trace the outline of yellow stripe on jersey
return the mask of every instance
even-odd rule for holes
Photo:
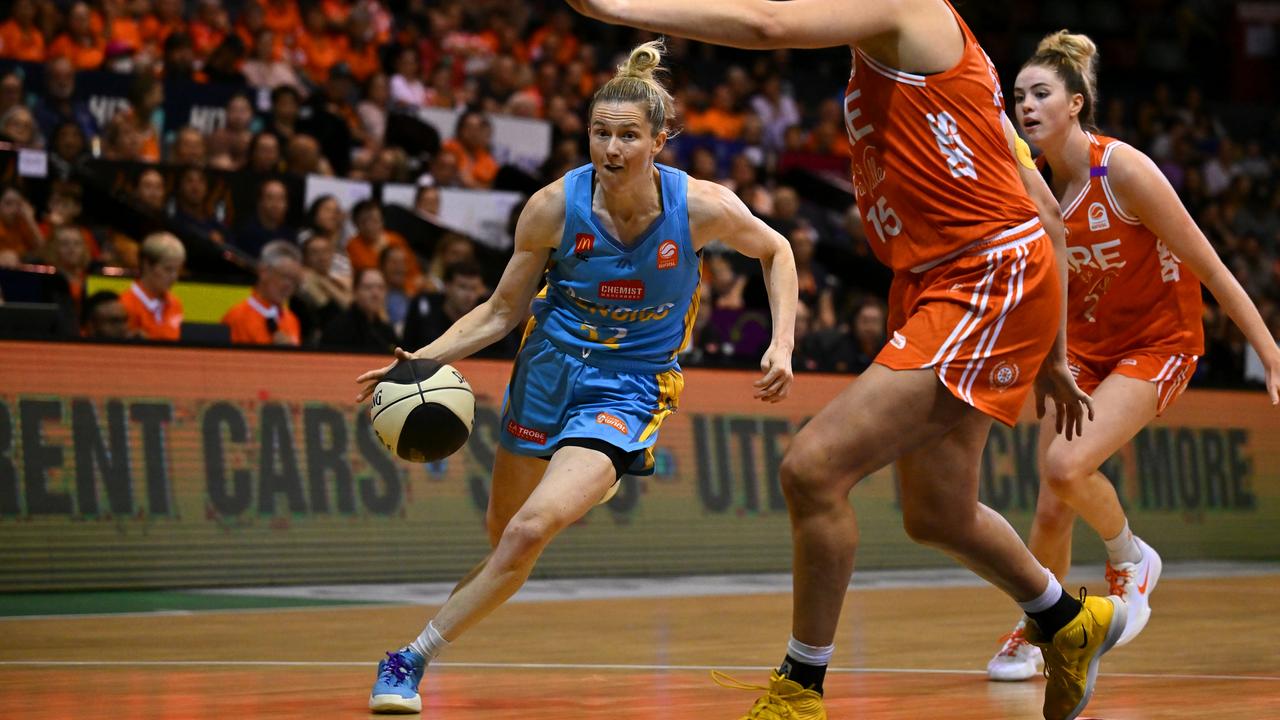
[[[701,261],[698,262],[698,282],[694,287],[693,295],[684,318],[685,331],[680,345],[671,355],[669,359],[674,360],[690,343],[699,310],[700,300],[700,292],[703,269]]]

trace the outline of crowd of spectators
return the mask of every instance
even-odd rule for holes
[[[429,222],[439,215],[441,188],[489,189],[500,185],[502,165],[492,145],[495,114],[543,120],[552,128],[551,154],[530,180],[546,184],[586,159],[584,112],[592,93],[641,33],[585,23],[560,3],[507,0],[91,0],[14,0],[0,22],[0,59],[41,65],[44,82],[29,87],[20,64],[0,72],[0,142],[4,148],[47,151],[51,181],[40,208],[19,183],[0,189],[0,268],[42,263],[66,279],[83,335],[175,339],[173,284],[183,263],[183,244],[211,243],[257,261],[257,279],[249,298],[226,314],[232,341],[380,351],[427,343],[487,295],[495,268],[482,266],[474,240],[452,232],[439,237],[428,253],[385,225],[383,204],[369,198],[347,209],[332,195],[306,204],[283,179],[309,174],[418,185],[414,211]],[[840,99],[847,54],[740,53],[672,39],[670,66],[683,131],[659,159],[725,185],[792,243],[800,276],[801,302],[795,362],[797,369],[844,372],[865,369],[885,339],[887,273],[871,259],[859,213],[844,188],[848,151]],[[1227,122],[1218,111],[1234,99],[1170,76],[1143,89],[1111,94],[1104,41],[1101,132],[1127,140],[1155,158],[1198,223],[1280,336],[1280,114],[1273,104],[1250,123]],[[712,249],[706,252],[702,306],[686,364],[750,364],[768,342],[768,309],[758,267]],[[135,210],[165,220],[168,233],[134,232],[81,214],[86,186],[77,170],[94,161],[149,164],[113,190]],[[1204,316],[1209,345],[1197,377],[1222,385],[1257,379],[1258,368],[1239,332],[1210,299]],[[165,79],[233,86],[223,125],[209,133],[190,126],[164,130]],[[129,77],[128,103],[107,117],[92,111],[75,91],[78,71],[107,70]],[[428,149],[390,126],[428,107],[461,111],[451,137]],[[258,177],[254,207],[228,216],[213,180],[226,171]],[[122,298],[105,291],[82,299],[85,276],[105,264],[139,275]],[[1020,61],[1019,43],[997,36],[988,48],[1009,80]],[[510,338],[491,352],[510,355],[516,345]]]

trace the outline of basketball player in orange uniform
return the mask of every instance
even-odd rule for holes
[[[1005,519],[978,502],[979,463],[991,422],[1014,423],[1034,381],[1039,396],[1052,395],[1059,428],[1073,437],[1089,410],[1089,398],[1078,390],[1067,367],[1065,333],[1065,248],[1059,208],[1005,115],[997,74],[969,29],[945,0],[863,0],[859,2],[739,0],[693,3],[682,0],[569,0],[576,9],[598,19],[705,41],[750,48],[850,46],[853,68],[844,103],[857,199],[875,254],[896,272],[890,300],[891,338],[871,368],[799,431],[786,451],[781,479],[790,511],[793,535],[793,626],[785,660],[747,717],[826,720],[821,687],[852,571],[858,528],[848,495],[858,480],[890,462],[898,462],[905,529],[913,539],[946,552],[1011,596],[1032,619],[1028,634],[1046,649],[1050,672],[1044,708],[1047,719],[1075,718],[1089,700],[1100,657],[1120,638],[1127,615],[1118,596],[1074,599],[1028,550]]]
[[[1070,567],[1072,526],[1078,513],[1105,540],[1108,556],[1107,576],[1111,592],[1126,598],[1129,616],[1119,644],[1127,643],[1145,626],[1150,614],[1149,597],[1161,574],[1160,556],[1132,533],[1113,486],[1098,470],[1102,462],[1125,445],[1183,391],[1203,350],[1201,281],[1246,335],[1266,367],[1267,389],[1274,404],[1280,397],[1280,352],[1255,307],[1193,221],[1163,174],[1147,156],[1123,142],[1090,132],[1096,105],[1095,44],[1086,37],[1061,31],[1046,37],[1016,78],[1014,94],[1016,116],[1026,135],[1044,151],[1040,161],[1061,204],[1069,235],[1068,356],[1079,386],[1092,394],[1097,413],[1084,436],[1067,440],[1045,430],[1039,443],[1042,486],[1030,540],[1031,551],[1061,579]],[[990,678],[1021,681],[1038,673],[1039,652],[1025,642],[1020,622],[987,667]]]

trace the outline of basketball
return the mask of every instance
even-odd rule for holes
[[[432,462],[449,456],[461,448],[468,438],[474,424],[475,404],[473,390],[461,373],[449,365],[426,359],[397,362],[375,387],[370,413],[375,433],[384,446],[402,459],[412,462]]]

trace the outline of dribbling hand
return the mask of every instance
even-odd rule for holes
[[[776,403],[787,397],[794,378],[791,363],[791,350],[780,348],[775,345],[771,344],[762,358],[760,365],[761,370],[765,375],[754,383],[756,390],[754,397],[769,403]]]
[[[1055,429],[1058,434],[1063,434],[1068,441],[1082,435],[1085,416],[1091,421],[1095,418],[1091,396],[1079,389],[1064,359],[1060,360],[1046,360],[1035,379],[1036,411],[1038,420],[1044,417],[1047,399],[1051,398],[1055,406]]]
[[[414,355],[398,347],[394,351],[396,360],[381,368],[363,373],[356,380],[362,387],[356,398],[356,403],[361,403],[371,396],[382,377],[394,367],[396,363],[402,360],[414,360]]]

